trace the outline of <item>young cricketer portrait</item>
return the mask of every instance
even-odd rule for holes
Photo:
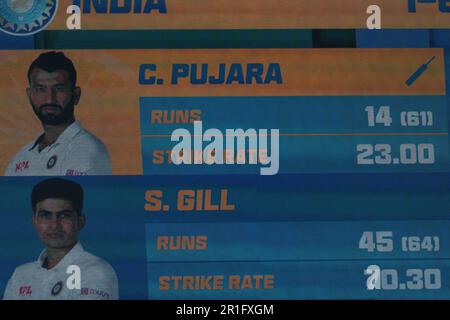
[[[33,225],[45,247],[36,261],[24,264],[16,268],[7,285],[4,295],[4,300],[113,300],[119,298],[117,275],[109,263],[102,259],[84,250],[78,238],[79,233],[85,225],[86,218],[83,212],[83,191],[80,185],[72,181],[58,178],[50,178],[35,185],[32,191],[31,202],[33,211],[32,220]]]

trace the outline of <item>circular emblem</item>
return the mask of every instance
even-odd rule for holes
[[[32,35],[46,28],[51,22],[56,14],[58,5],[58,0],[2,0],[0,3],[0,30],[11,35],[22,36]]]
[[[61,291],[63,287],[63,285],[62,281],[60,281],[56,283],[53,287],[51,291],[51,294],[54,296],[58,295]]]
[[[54,155],[48,160],[47,165],[47,169],[52,169],[55,165],[57,161],[57,157],[58,156]]]

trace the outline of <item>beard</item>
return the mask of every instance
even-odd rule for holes
[[[31,102],[34,112],[41,122],[46,125],[58,125],[63,124],[68,122],[74,118],[74,109],[75,103],[73,97],[66,106],[64,109],[62,106],[57,104],[44,104],[38,107]],[[55,108],[60,111],[56,113],[45,113],[44,110],[45,107],[51,107]]]

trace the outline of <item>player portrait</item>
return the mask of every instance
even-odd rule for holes
[[[62,52],[51,51],[40,54],[30,65],[27,73],[28,85],[26,93],[31,109],[43,128],[43,132],[37,137],[21,148],[12,158],[6,168],[5,175],[10,176],[99,175],[111,175],[112,171],[110,158],[107,147],[102,141],[83,127],[80,122],[76,120],[75,111],[82,98],[82,89],[77,84],[77,71],[72,61]]]
[[[79,234],[85,226],[87,218],[83,210],[84,191],[78,183],[60,178],[49,178],[38,183],[32,188],[31,199],[32,212],[31,222],[45,248],[36,260],[17,267],[8,282],[3,296],[4,300],[114,300],[119,298],[118,279],[115,271],[108,262],[86,251],[79,240]]]

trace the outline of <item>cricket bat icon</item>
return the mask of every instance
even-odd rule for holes
[[[411,86],[418,78],[422,76],[422,75],[428,68],[428,67],[435,58],[435,56],[433,56],[428,62],[420,66],[409,78],[406,82],[405,82],[407,86]]]

